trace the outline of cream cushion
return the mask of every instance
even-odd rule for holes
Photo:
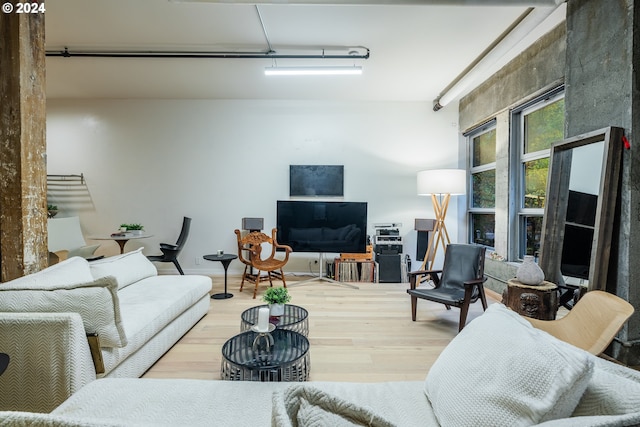
[[[640,384],[638,380],[640,373],[635,372],[625,369],[619,369],[615,372],[611,371],[619,366],[612,366],[611,370],[599,369],[595,370],[592,378],[578,405],[573,414],[574,417],[583,417],[592,415],[595,413],[602,415],[618,415],[636,413],[640,410]]]
[[[38,272],[31,274],[0,284],[0,288],[13,289],[19,289],[27,287],[33,289],[35,288],[45,290],[55,289],[65,286],[89,282],[94,280],[90,270],[88,261],[79,257],[71,257],[65,260]]]
[[[441,425],[462,426],[495,425],[526,426],[571,416],[586,388],[593,372],[593,356],[584,351],[558,340],[545,332],[534,328],[525,320],[501,304],[493,304],[484,314],[473,321],[445,348],[430,370],[425,381],[425,392]]]
[[[0,288],[0,311],[7,312],[21,312],[62,313],[69,312],[80,313],[86,332],[90,334],[99,334],[101,347],[123,347],[127,345],[127,341],[120,314],[117,283],[113,277],[105,277],[95,280],[90,277],[88,282],[82,283],[59,283],[51,282],[45,285],[37,280],[17,280],[7,283]]]
[[[90,267],[91,273],[95,279],[102,277],[115,276],[119,289],[123,289],[131,284],[139,281],[143,279],[157,275],[157,269],[142,253],[142,247],[137,250],[120,255],[114,256],[91,262]]]
[[[210,301],[208,294],[211,288],[210,278],[199,275],[190,275],[180,276],[180,282],[176,282],[174,275],[160,275],[159,276],[140,280],[133,286],[129,286],[119,291],[120,301],[120,309],[128,345],[123,348],[109,348],[103,350],[102,354],[107,374],[128,357],[144,346],[150,339],[157,335],[176,319],[197,301],[203,298]],[[153,298],[148,297],[153,294]]]

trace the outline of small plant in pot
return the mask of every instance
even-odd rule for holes
[[[270,316],[275,317],[282,316],[284,313],[284,305],[290,301],[291,297],[288,291],[285,287],[269,287],[265,292],[263,296],[263,300],[269,305],[270,311]]]
[[[52,218],[55,217],[58,212],[58,209],[57,205],[48,204],[47,207],[48,214],[48,218]]]
[[[135,223],[133,224],[121,224],[120,226],[120,230],[125,229],[128,231],[133,232],[133,234],[142,234],[144,227],[140,224]]]

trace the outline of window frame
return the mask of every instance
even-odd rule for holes
[[[497,130],[497,120],[494,118],[462,134],[467,140],[468,161],[467,174],[469,193],[467,208],[467,222],[468,226],[467,241],[472,244],[477,244],[474,237],[473,222],[473,218],[474,214],[480,215],[485,214],[489,214],[494,216],[494,246],[482,245],[493,250],[495,246],[495,215],[496,211],[495,198],[493,208],[479,208],[473,206],[473,175],[479,173],[493,170],[497,173],[496,165],[497,153],[496,151],[493,162],[488,163],[478,166],[473,166],[473,149],[474,139],[488,132]]]
[[[526,251],[526,217],[544,217],[544,208],[524,208],[525,181],[525,164],[532,161],[551,157],[551,146],[547,149],[539,150],[534,152],[524,153],[525,147],[524,123],[526,116],[565,98],[564,84],[551,90],[511,110],[511,125],[510,158],[509,167],[511,204],[509,226],[509,260],[522,261]]]

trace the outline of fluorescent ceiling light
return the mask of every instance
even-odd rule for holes
[[[272,75],[328,75],[362,75],[362,66],[336,66],[334,67],[320,66],[314,67],[265,67],[265,75],[269,76]]]

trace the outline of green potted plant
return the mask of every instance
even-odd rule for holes
[[[120,229],[126,229],[126,231],[130,231],[134,234],[142,234],[144,227],[143,225],[136,223],[130,224],[126,224],[126,223],[120,225]]]
[[[291,297],[288,291],[285,287],[269,287],[265,292],[262,298],[264,302],[268,303],[270,310],[270,315],[275,317],[280,316],[284,314],[284,305],[290,301]]]
[[[57,205],[48,204],[47,206],[48,214],[48,218],[53,218],[58,213],[58,209]]]

